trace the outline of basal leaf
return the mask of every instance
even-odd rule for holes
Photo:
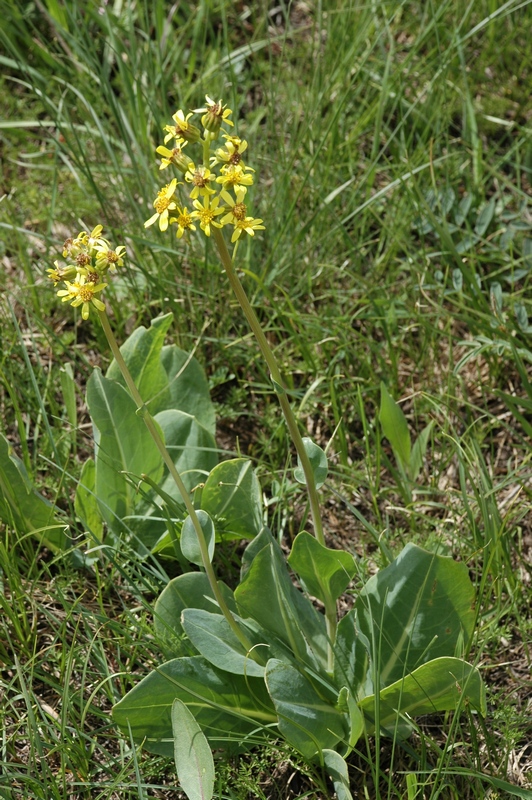
[[[421,432],[415,442],[411,452],[408,468],[408,474],[412,481],[416,481],[422,468],[428,443],[434,424],[432,420]]]
[[[256,635],[254,631],[246,626],[244,621],[237,617],[237,620],[252,643],[261,646],[254,649],[253,654],[245,650],[236,635],[231,629],[225,618],[216,613],[211,613],[204,610],[188,608],[182,612],[182,625],[187,635],[200,654],[216,667],[235,674],[264,677],[264,667],[268,654],[265,645],[264,636]],[[265,656],[262,664],[257,663],[253,658],[261,655]]]
[[[206,481],[201,493],[201,507],[216,521],[217,535],[224,540],[235,538],[254,538],[262,528],[263,507],[261,490],[250,460],[238,458],[222,462],[213,468]]]
[[[169,757],[173,757],[173,734],[171,720],[172,702],[177,698],[186,704],[207,737],[212,747],[218,747],[230,752],[239,751],[246,743],[246,737],[252,734],[254,743],[260,736],[261,726],[276,724],[277,719],[263,679],[236,675],[218,670],[200,656],[174,659],[160,666],[141,681],[113,708],[113,720],[129,738],[129,730],[135,742],[142,743],[148,751]]]
[[[268,632],[276,636],[304,663],[316,669],[327,667],[325,618],[317,612],[309,601],[292,583],[280,548],[273,541],[256,554],[244,578],[235,591],[235,599],[241,616],[250,617]]]
[[[304,531],[295,538],[290,555],[287,560],[289,564],[301,580],[307,592],[327,604],[334,602],[344,591],[355,573],[355,563],[353,557],[345,551],[327,548],[318,542],[315,537]]]
[[[338,623],[334,649],[335,658],[334,665],[334,679],[337,686],[348,686],[353,696],[357,698],[364,695],[363,688],[369,663],[368,658],[369,644],[364,636],[357,630],[355,609],[351,609]]]
[[[186,487],[189,491],[200,482],[204,481],[209,473],[216,464],[218,459],[216,444],[213,435],[198,422],[196,418],[189,414],[175,409],[169,409],[156,414],[155,420],[162,430],[166,447]],[[182,498],[171,476],[165,468],[165,474],[161,486],[162,490],[181,503]]]
[[[152,319],[149,329],[139,325],[121,347],[120,351],[143,400],[147,405],[152,415],[161,410],[169,407],[170,395],[168,387],[168,377],[165,369],[161,362],[161,354],[165,337],[173,319],[172,313]],[[113,359],[106,374],[107,378],[117,381],[125,388],[126,384],[116,361]]]
[[[191,712],[181,700],[175,699],[172,704],[171,717],[174,742],[174,758],[180,786],[190,800],[211,800],[213,794],[215,773],[212,753],[207,740]]]
[[[295,747],[306,758],[311,758],[323,749],[331,749],[340,741],[346,741],[348,736],[348,727],[346,715],[336,707],[334,693],[316,683],[312,683],[309,679],[293,666],[277,659],[272,659],[267,663],[265,678],[267,687],[279,719],[279,730],[287,741]]]
[[[221,612],[215,599],[208,579],[205,573],[199,572],[190,572],[179,576],[170,581],[157,599],[154,610],[154,624],[156,636],[170,654],[175,655],[180,651],[180,641],[183,635],[181,616],[184,609],[191,608],[199,609],[220,615]],[[219,581],[219,587],[230,610],[236,613],[236,607],[231,589]]]
[[[95,487],[101,513],[103,517],[113,531],[119,533],[124,529],[121,520],[134,513],[135,505],[138,500],[135,488],[123,473],[130,473],[137,476],[146,473],[155,481],[159,480],[163,472],[162,458],[143,421],[136,411],[135,403],[126,390],[119,383],[105,378],[97,368],[91,376],[87,385],[87,402],[93,422],[99,433],[97,438]]]
[[[182,526],[180,544],[183,555],[191,562],[199,566],[203,566],[203,561],[202,554],[195,526],[190,515],[184,521]],[[196,514],[204,536],[208,552],[209,562],[212,562],[215,548],[215,530],[212,520],[206,512],[198,510]]]
[[[350,790],[350,783],[347,764],[344,758],[337,752],[333,750],[325,749],[321,752],[325,768],[333,784],[337,800],[353,800]]]
[[[69,546],[69,540],[66,534],[67,526],[56,517],[54,506],[35,489],[22,461],[14,453],[6,437],[0,434],[0,517],[6,524],[13,525],[22,533],[35,533],[39,538],[42,544],[54,550],[62,550]]]
[[[214,407],[210,398],[209,386],[203,369],[195,358],[174,345],[167,345],[162,348],[161,357],[161,363],[167,375],[169,398],[167,402],[167,408],[176,408],[195,417],[201,425],[214,435],[215,431],[215,416]]]
[[[428,662],[381,691],[378,700],[378,717],[380,727],[392,731],[396,722],[403,715],[413,717],[460,708],[470,704],[482,713],[486,714],[485,688],[478,670],[463,660],[451,657],[441,657]],[[372,695],[367,697],[359,704],[366,718],[369,734],[374,730],[376,716],[376,697]]]
[[[76,489],[75,502],[75,509],[76,513],[95,540],[102,541],[103,535],[103,520],[98,505],[96,494],[96,468],[94,460],[89,457],[83,466],[79,482]]]
[[[415,545],[409,543],[394,561],[369,579],[356,601],[357,624],[369,643],[371,657],[383,688],[401,679],[428,661],[454,653],[461,643],[470,641],[475,619],[473,610],[474,592],[466,565],[450,558],[430,553]]]

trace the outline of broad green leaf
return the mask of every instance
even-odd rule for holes
[[[326,771],[332,781],[336,795],[337,800],[353,800],[350,790],[350,784],[347,764],[344,758],[334,750],[324,749],[321,753]]]
[[[216,444],[213,435],[205,428],[190,414],[174,409],[170,409],[158,413],[154,419],[161,428],[167,449],[188,491],[205,479],[218,460]],[[183,501],[172,477],[165,467],[165,474],[161,484],[161,489],[179,502]]]
[[[188,516],[183,523],[180,542],[183,555],[191,562],[199,566],[203,566],[203,561],[202,554],[195,526],[190,516]],[[215,549],[215,529],[211,518],[205,511],[197,510],[196,514],[202,530],[207,547],[209,562],[212,562]]]
[[[213,468],[206,481],[201,493],[201,508],[208,512],[215,521],[218,537],[224,540],[246,538],[250,539],[256,536],[262,528],[263,505],[260,485],[253,470],[251,461],[239,458],[222,462]]]
[[[321,600],[327,605],[333,603],[344,591],[355,573],[356,568],[353,556],[345,551],[330,549],[319,543],[314,536],[304,531],[295,538],[290,555],[287,560],[289,564],[301,580],[307,592],[311,595]]]
[[[395,722],[403,715],[412,717],[463,708],[469,703],[484,715],[486,710],[485,688],[478,670],[463,660],[451,657],[440,657],[424,664],[412,672],[381,691],[378,700],[378,718],[381,729],[393,730]],[[365,698],[359,704],[364,713],[369,727],[368,733],[372,733],[375,725],[376,717],[376,697],[372,695]]]
[[[381,688],[391,685],[427,662],[453,653],[471,639],[475,616],[473,608],[474,590],[465,564],[456,562],[450,558],[430,553],[410,542],[392,563],[371,577],[360,593],[355,604],[359,629],[369,642],[371,659],[379,676]]]
[[[431,421],[422,431],[416,440],[412,449],[408,469],[408,474],[412,481],[416,481],[422,468],[427,447],[434,423]]]
[[[173,757],[173,735],[171,721],[172,702],[177,698],[186,704],[207,737],[212,747],[218,747],[230,752],[245,746],[245,738],[252,733],[255,744],[262,726],[276,723],[277,719],[263,679],[234,675],[217,669],[200,656],[188,658],[177,658],[165,663],[145,677],[113,708],[113,720],[129,738],[129,729],[135,742],[141,743],[151,752],[169,757]]]
[[[272,540],[268,546],[262,548],[255,556],[244,578],[235,591],[235,599],[241,616],[250,617],[271,634],[277,636],[304,663],[316,669],[323,668],[327,665],[325,619],[314,608],[310,602],[294,585],[290,579],[285,561],[279,547]]]
[[[267,687],[279,719],[279,730],[287,741],[295,747],[306,758],[311,758],[322,749],[331,749],[340,741],[346,741],[348,737],[348,727],[346,715],[336,707],[334,693],[328,690],[322,685],[313,683],[295,667],[276,659],[271,659],[267,663],[265,677]]]
[[[369,644],[364,636],[357,630],[355,609],[351,609],[338,623],[334,649],[335,658],[334,665],[334,676],[335,684],[339,686],[347,685],[355,697],[359,697],[363,691],[362,687],[367,673]]]
[[[161,357],[161,363],[166,372],[168,383],[169,399],[167,403],[167,408],[176,408],[194,416],[202,426],[214,435],[216,425],[214,407],[210,398],[209,387],[203,369],[195,358],[174,345],[167,345],[162,348]]]
[[[170,581],[157,599],[154,610],[154,626],[156,635],[165,648],[173,655],[177,655],[181,649],[180,641],[183,635],[183,628],[181,622],[181,616],[184,609],[191,608],[199,609],[220,615],[221,612],[215,599],[208,579],[206,574],[201,572],[190,572],[179,576]],[[232,590],[219,580],[218,584],[226,602],[232,612],[237,613]]]
[[[7,438],[0,433],[0,517],[7,525],[13,525],[22,533],[34,533],[40,540],[43,545],[53,550],[62,550],[69,546],[69,540],[66,533],[67,526],[59,521],[55,514],[55,507],[35,489],[22,461],[14,453]]]
[[[383,433],[389,441],[396,457],[400,465],[406,470],[410,461],[411,445],[411,441],[407,423],[405,416],[402,410],[389,393],[384,383],[381,381],[381,401],[379,418]]]
[[[190,800],[211,800],[213,794],[215,773],[213,757],[208,742],[196,720],[185,704],[180,699],[175,699],[172,704],[171,717],[174,742],[174,758],[179,782],[182,789]]]
[[[259,533],[246,547],[242,556],[241,570],[240,575],[240,581],[243,581],[254,559],[258,554],[262,550],[266,547],[273,547],[278,557],[285,558],[280,547],[274,539],[268,527],[264,526]]]
[[[269,655],[265,643],[265,637],[258,635],[238,617],[236,619],[253,645],[263,645],[253,650],[257,657],[265,657],[262,664],[257,663],[250,654],[242,645],[236,635],[231,629],[226,619],[218,614],[199,609],[190,608],[184,610],[182,614],[182,625],[187,635],[200,654],[216,667],[235,674],[263,677],[265,664]]]
[[[126,390],[119,383],[105,378],[99,370],[95,369],[87,384],[87,402],[93,423],[98,430],[96,454],[96,473],[95,488],[101,514],[115,534],[122,532],[124,527],[121,521],[133,513],[138,499],[136,489],[123,473],[130,473],[136,476],[146,473],[155,481],[159,480],[163,472],[162,458],[143,421],[136,411],[135,403]]]
[[[304,437],[303,442],[305,450],[310,462],[314,476],[316,487],[318,490],[323,485],[327,477],[328,467],[327,458],[323,449],[316,444],[308,437]],[[306,484],[306,478],[298,456],[298,466],[294,470],[294,476],[295,480],[302,484]]]
[[[84,464],[76,490],[75,501],[75,510],[77,515],[96,541],[102,541],[103,537],[103,521],[97,502],[95,481],[96,479],[96,468],[94,460],[90,458]]]
[[[121,347],[120,351],[142,398],[153,415],[159,411],[169,407],[170,395],[168,387],[168,377],[165,369],[161,362],[161,354],[165,337],[173,319],[172,313],[153,319],[148,329],[143,326],[138,326]],[[117,363],[113,358],[105,377],[119,382],[122,386],[127,387]]]

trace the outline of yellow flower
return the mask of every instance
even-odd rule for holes
[[[79,251],[84,249],[89,251],[89,255],[93,255],[91,251],[100,245],[107,243],[109,242],[101,236],[103,229],[102,224],[98,225],[89,233],[85,231],[80,232],[73,243],[78,245]]]
[[[259,218],[255,219],[251,217],[246,217],[245,219],[236,221],[234,231],[231,238],[231,242],[233,243],[237,241],[244,230],[246,232],[253,237],[255,230],[263,230],[266,228],[261,224],[263,220]]]
[[[227,141],[223,147],[216,150],[215,155],[212,160],[213,165],[223,162],[228,165],[246,167],[242,160],[242,153],[244,153],[248,146],[246,141],[239,138],[239,137],[223,134]]]
[[[151,218],[144,223],[144,227],[146,228],[153,224],[159,218],[159,227],[161,231],[165,231],[168,227],[169,219],[169,212],[175,210],[177,204],[172,200],[177,184],[177,179],[174,179],[159,191],[153,205],[156,212]]]
[[[192,212],[191,217],[199,220],[200,227],[208,237],[211,234],[210,225],[220,228],[224,226],[215,220],[215,216],[224,212],[223,207],[218,209],[219,199],[218,195],[213,198],[209,196],[205,196],[202,204],[198,198],[192,202],[196,210]]]
[[[227,118],[233,113],[232,110],[223,105],[221,98],[217,103],[206,94],[206,106],[195,110],[195,113],[203,113],[201,122],[207,132],[217,134],[223,122],[233,127],[233,122]]]
[[[55,269],[51,268],[47,269],[48,277],[54,284],[54,286],[63,281],[67,281],[75,277],[77,273],[76,267],[73,265],[62,266],[57,260],[54,263]]]
[[[247,174],[245,170],[254,171],[249,167],[244,168],[240,165],[228,165],[221,168],[221,172],[220,176],[216,178],[216,182],[222,184],[224,189],[229,189],[238,187],[242,188],[246,191],[245,187],[253,184],[253,177],[251,174]]]
[[[124,262],[123,257],[126,247],[122,245],[117,246],[115,250],[111,249],[109,243],[96,248],[96,268],[102,272],[109,268],[112,271],[116,271],[116,267],[122,267]]]
[[[220,220],[222,224],[235,224],[239,221],[246,219],[247,212],[247,208],[243,201],[247,191],[245,187],[237,187],[235,190],[236,200],[225,190],[221,190],[221,197],[231,209],[229,213],[227,214]]]
[[[181,172],[187,171],[189,159],[183,154],[183,149],[186,145],[188,143],[182,140],[177,142],[175,147],[171,150],[162,145],[156,148],[156,152],[162,156],[161,163],[159,169],[161,170],[165,169],[172,164],[176,166]]]
[[[95,297],[95,293],[100,291],[106,287],[107,283],[96,283],[92,281],[86,282],[85,275],[77,276],[75,282],[65,281],[66,289],[58,291],[57,296],[62,298],[62,302],[70,302],[73,307],[82,306],[82,317],[84,320],[88,319],[91,303],[98,311],[105,311],[105,306],[99,299]]]
[[[172,117],[175,124],[174,126],[165,126],[164,130],[168,132],[164,139],[165,145],[173,136],[179,144],[179,140],[183,140],[194,143],[200,139],[201,134],[198,128],[188,121],[193,115],[193,113],[188,113],[186,118],[182,110],[178,110]]]
[[[208,184],[216,179],[215,177],[208,168],[201,165],[197,166],[191,161],[188,165],[188,170],[185,174],[185,181],[194,184],[189,196],[194,200],[199,196],[205,196],[216,193],[215,189],[210,188]]]
[[[194,219],[186,207],[181,208],[177,207],[178,216],[171,218],[170,223],[176,223],[178,227],[177,228],[176,237],[181,238],[187,230],[191,230],[195,231],[196,227],[193,223]]]

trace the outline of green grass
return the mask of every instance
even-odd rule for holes
[[[484,798],[489,788],[480,771],[524,788],[531,756],[529,746],[531,528],[529,519],[532,388],[530,334],[532,141],[530,135],[531,11],[527,2],[339,2],[241,5],[218,0],[172,5],[156,2],[18,4],[3,0],[0,44],[1,279],[0,397],[3,429],[38,486],[76,528],[73,497],[83,462],[92,449],[92,431],[82,395],[92,368],[110,360],[104,337],[96,324],[75,324],[70,307],[58,304],[44,276],[66,236],[101,222],[114,242],[128,244],[128,266],[109,291],[112,318],[118,340],[159,313],[174,312],[172,339],[197,355],[208,374],[218,412],[221,447],[253,458],[268,502],[270,527],[288,543],[306,520],[305,502],[291,476],[292,462],[269,377],[208,241],[198,239],[188,247],[143,225],[161,180],[153,153],[174,110],[201,105],[205,91],[230,103],[258,176],[252,193],[254,214],[265,219],[266,231],[238,251],[244,280],[296,399],[304,429],[329,451],[331,475],[324,494],[327,537],[360,556],[360,581],[409,540],[466,560],[479,590],[479,623],[473,651],[487,678],[489,712],[485,722],[466,714],[425,720],[405,745],[369,739],[350,760],[354,791],[367,798]],[[151,605],[164,583],[164,570],[123,553],[86,571],[39,548],[37,540],[6,525],[1,532],[0,563],[3,588],[0,659],[3,697],[0,796],[19,798],[127,798],[176,796],[174,766],[131,747],[110,723],[109,709],[160,657],[149,626]],[[284,744],[218,767],[218,797],[325,797],[324,776],[312,774]],[[415,492],[406,491],[377,420],[381,379],[402,405],[414,437],[433,419],[435,423],[424,467]],[[63,366],[72,364],[73,385]]]

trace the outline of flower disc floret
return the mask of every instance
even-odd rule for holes
[[[113,251],[109,244],[105,244],[96,248],[97,252],[96,257],[96,269],[103,272],[107,269],[109,269],[114,272],[117,268],[124,265],[123,254],[125,251],[125,246],[121,245],[117,246]]]
[[[218,148],[215,152],[215,156],[212,163],[215,164],[222,163],[235,166],[239,165],[245,168],[245,165],[242,159],[242,155],[246,150],[248,145],[246,141],[235,136],[231,136],[224,134],[226,141],[224,147]]]
[[[176,209],[176,203],[172,200],[177,184],[177,179],[174,179],[159,191],[153,205],[156,213],[148,220],[144,223],[144,227],[147,228],[159,219],[159,227],[161,231],[165,231],[168,227],[169,219],[169,212]]]
[[[210,236],[211,230],[211,225],[220,228],[224,227],[221,223],[216,221],[215,217],[224,212],[224,208],[219,208],[219,196],[213,197],[209,196],[205,196],[202,203],[199,199],[193,200],[194,210],[191,215],[194,219],[198,219],[201,228],[207,236]]]
[[[229,165],[221,168],[221,174],[216,178],[216,182],[221,184],[225,190],[230,189],[234,189],[237,187],[243,188],[246,192],[246,187],[253,184],[253,176],[246,171],[254,172],[249,166],[244,168],[240,165]]]
[[[102,282],[97,284],[91,281],[86,282],[85,275],[77,276],[75,282],[65,281],[66,288],[57,292],[57,296],[61,297],[63,302],[70,302],[73,307],[82,306],[82,317],[84,320],[88,319],[91,305],[100,311],[104,311],[105,307],[102,301],[95,297],[96,293],[101,291],[108,285]]]
[[[191,161],[188,166],[188,170],[185,174],[185,181],[194,185],[189,195],[193,200],[201,196],[205,196],[215,194],[216,190],[210,187],[209,183],[215,181],[215,176],[208,168],[201,165],[197,166]]]
[[[196,230],[196,226],[194,224],[194,217],[191,215],[195,212],[190,213],[186,207],[181,208],[177,207],[178,216],[171,218],[170,223],[177,223],[177,228],[176,237],[181,238],[187,230]]]

